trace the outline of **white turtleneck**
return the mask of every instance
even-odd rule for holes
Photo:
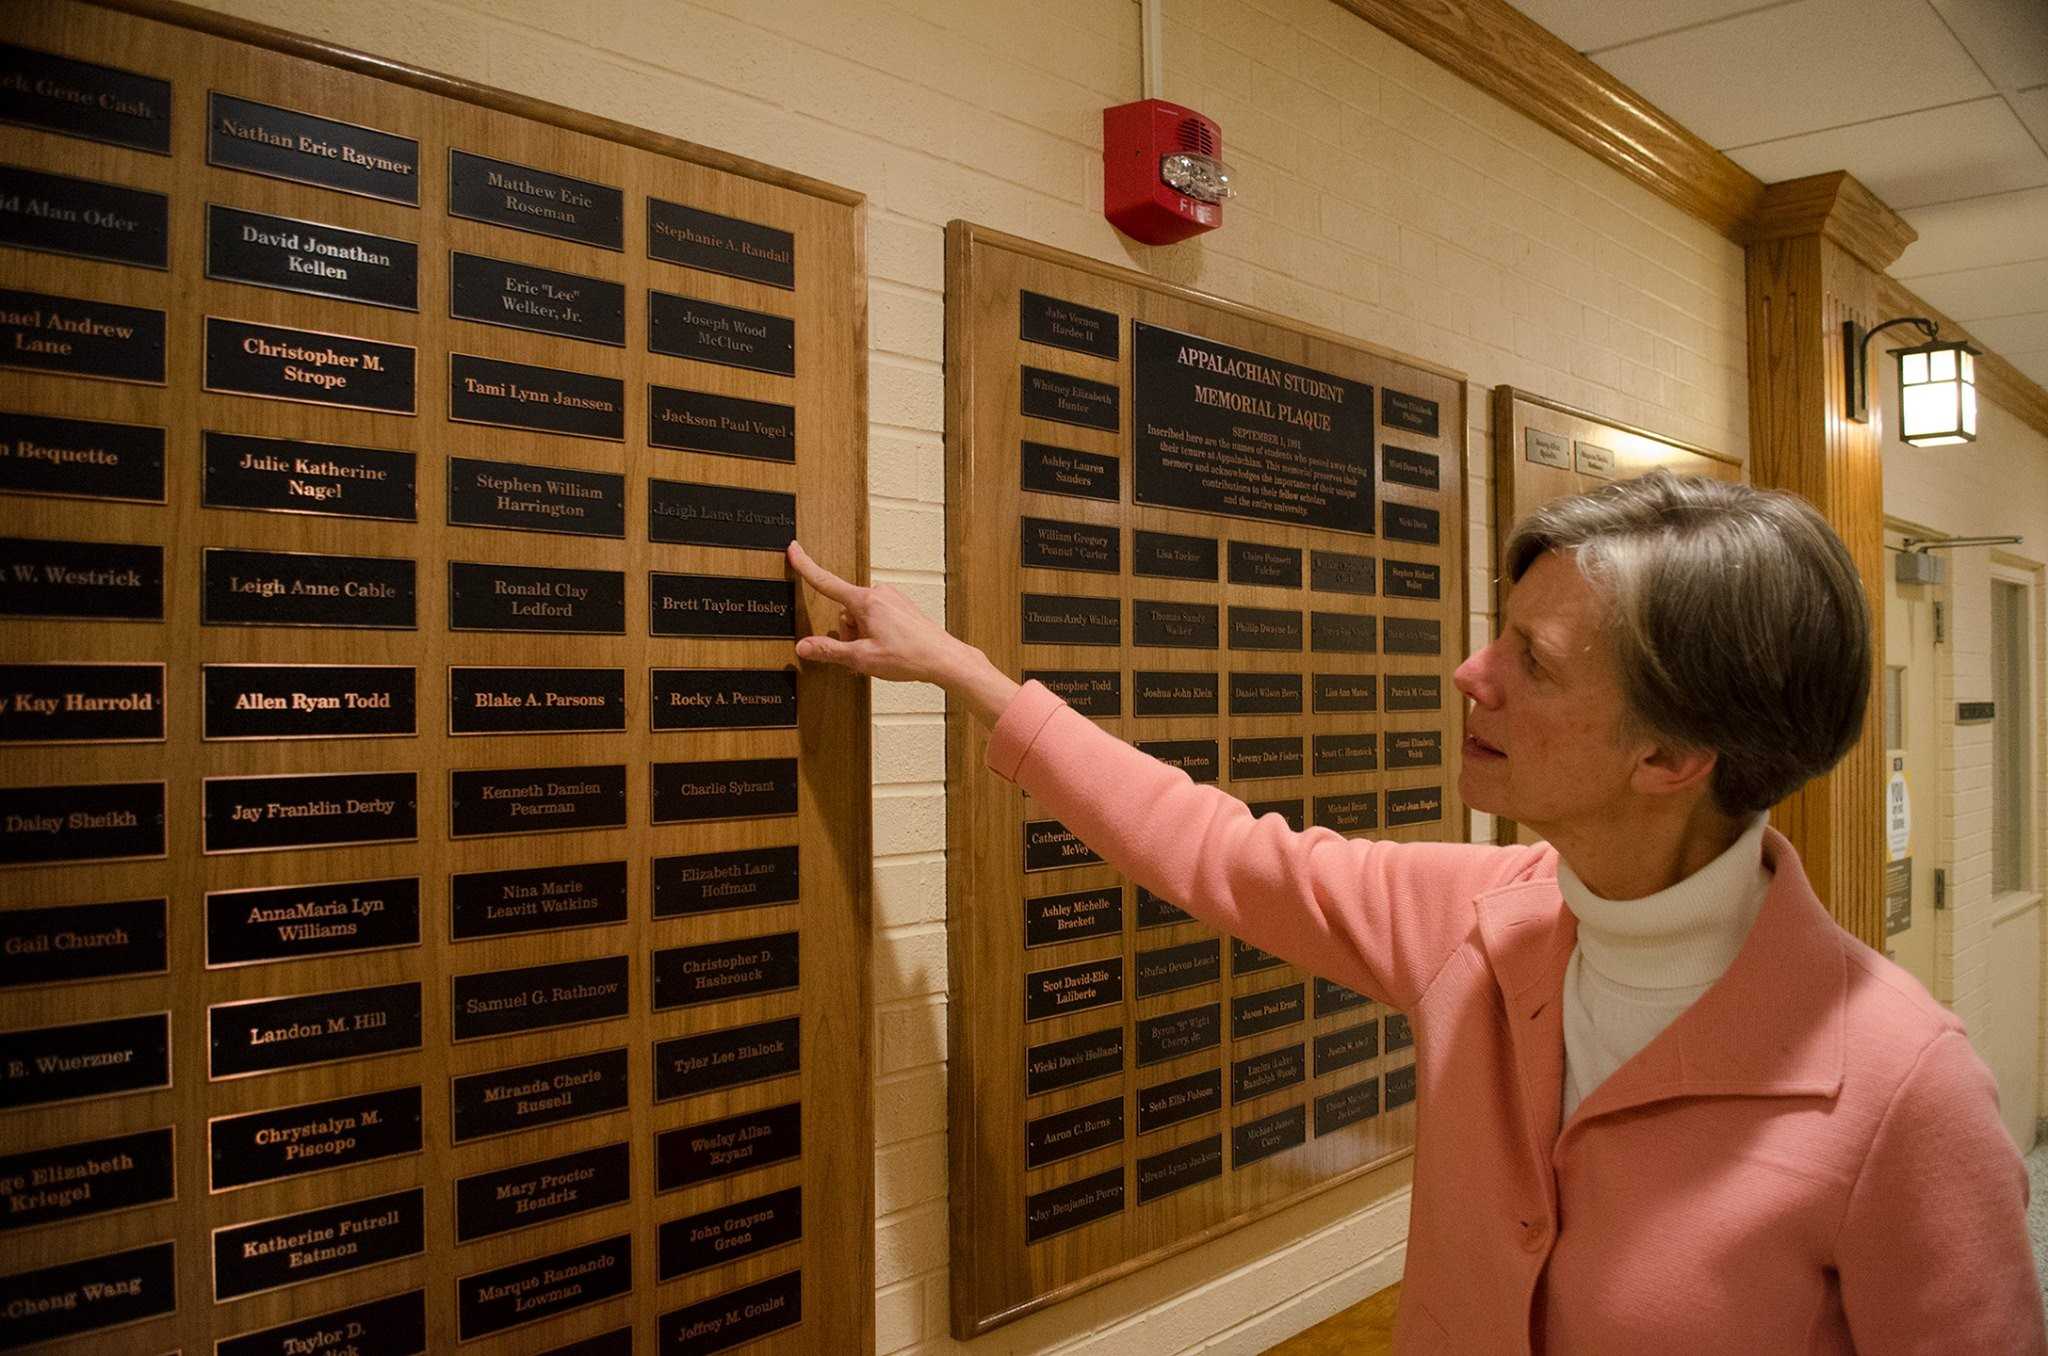
[[[1664,1030],[1728,970],[1758,916],[1772,877],[1761,856],[1766,815],[1758,815],[1732,846],[1694,874],[1655,894],[1635,900],[1607,900],[1592,893],[1568,864],[1560,862],[1558,880],[1565,902],[1578,920],[1578,939],[1568,963],[1563,986],[1564,1076],[1562,1118],[1568,1122],[1585,1097]]]

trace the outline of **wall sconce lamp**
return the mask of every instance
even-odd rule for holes
[[[1924,317],[1902,317],[1880,323],[1866,331],[1852,320],[1843,322],[1847,417],[1857,422],[1868,422],[1868,350],[1871,340],[1882,330],[1901,325],[1916,326],[1926,337],[1926,343],[1894,352],[1899,365],[1899,437],[1913,446],[1934,446],[1974,441],[1978,429],[1974,357],[1980,352],[1964,341],[1940,341],[1938,325]]]

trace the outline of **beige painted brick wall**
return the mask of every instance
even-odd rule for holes
[[[843,184],[868,194],[871,335],[869,456],[874,578],[899,584],[935,614],[943,611],[943,224],[959,216],[1292,315],[1472,374],[1470,500],[1477,540],[1491,533],[1486,428],[1490,386],[1505,382],[1737,455],[1747,451],[1743,258],[1735,246],[1325,0],[1168,0],[1165,93],[1218,119],[1243,191],[1219,233],[1166,250],[1135,247],[1100,217],[1100,108],[1140,95],[1136,0],[204,0],[224,10],[708,144]],[[879,1327],[882,1353],[949,1351],[947,1329],[943,701],[933,688],[881,686],[874,699]],[[1399,1278],[1406,1196],[1378,1204],[1343,1189],[975,1343],[979,1352],[1253,1352]],[[1484,641],[1492,584],[1483,558],[1473,569],[1473,641]]]

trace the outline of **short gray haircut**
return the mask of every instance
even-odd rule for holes
[[[1568,555],[1609,604],[1609,629],[1634,730],[1718,755],[1710,792],[1719,811],[1740,818],[1765,810],[1835,764],[1858,738],[1869,696],[1872,659],[1869,611],[1861,578],[1846,548],[1819,513],[1794,494],[1659,471],[1545,504],[1515,527],[1504,552],[1508,577],[1516,581],[1548,551]]]

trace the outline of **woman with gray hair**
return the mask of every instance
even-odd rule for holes
[[[834,634],[799,640],[797,656],[891,680],[936,682],[992,730],[986,759],[1133,880],[1228,933],[1410,1014],[1418,1043],[1419,1123],[1408,1255],[1395,1347],[1405,1353],[2048,1353],[2048,1336],[2025,1228],[2026,1175],[1997,1115],[1995,1086],[1955,1019],[1904,972],[1836,927],[1766,809],[1838,760],[1861,728],[1872,667],[1866,604],[1852,560],[1822,519],[1795,496],[1660,473],[1547,505],[1516,528],[1506,551],[1511,588],[1497,639],[1459,666],[1454,681],[1469,703],[1459,786],[1467,804],[1523,823],[1547,840],[1531,848],[1370,842],[1290,826],[1135,750],[1031,683],[1021,687],[891,589],[850,586],[790,546],[795,571],[843,610]]]

